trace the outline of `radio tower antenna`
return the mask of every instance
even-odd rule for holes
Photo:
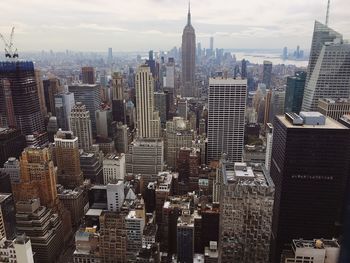
[[[330,5],[330,0],[328,0],[327,8],[326,19],[326,24],[325,22],[326,26],[328,26],[329,21],[329,17]]]

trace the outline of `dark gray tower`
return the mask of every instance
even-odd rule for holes
[[[191,23],[191,19],[190,6],[189,4],[187,24],[183,30],[182,41],[182,86],[181,95],[184,97],[189,97],[196,96],[195,91],[195,64],[196,48],[195,31]]]

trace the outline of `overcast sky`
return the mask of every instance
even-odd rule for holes
[[[181,44],[181,36],[186,20],[188,0],[0,0],[0,32],[8,36],[11,26],[16,25],[15,44],[19,50],[30,51],[49,49],[55,50],[106,51],[108,47],[112,47],[114,51],[126,51],[167,50]],[[224,48],[282,48],[286,46],[293,48],[298,44],[305,49],[309,49],[315,19],[325,22],[327,0],[191,0],[192,23],[196,31],[197,41],[201,42],[203,47],[208,47],[210,35],[215,37],[214,46]],[[350,0],[331,0],[330,27],[343,34],[345,38],[350,38]]]

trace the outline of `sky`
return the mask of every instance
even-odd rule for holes
[[[180,47],[182,31],[186,23],[188,4],[188,0],[0,0],[0,32],[7,37],[10,33],[11,27],[15,25],[15,46],[21,51],[35,51],[46,50],[63,51],[67,49],[77,51],[107,51],[107,47],[112,47],[114,51],[128,51],[169,50],[175,46]],[[299,45],[304,49],[309,49],[312,35],[314,20],[325,21],[327,0],[195,0],[191,0],[192,24],[196,31],[196,41],[201,43],[204,48],[209,46],[209,37],[214,36],[214,48],[281,49],[286,46],[292,49]],[[350,39],[350,0],[331,0],[330,17],[329,27],[343,34],[346,39]],[[4,44],[0,43],[1,50]]]

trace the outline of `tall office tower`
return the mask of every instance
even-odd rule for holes
[[[189,5],[188,13],[187,24],[184,29],[182,36],[182,49],[181,47],[182,55],[182,82],[181,97],[191,97],[196,96],[195,77],[195,68],[196,46],[196,42],[195,31],[191,23],[191,18],[190,7]]]
[[[79,150],[80,149],[84,149],[82,150],[87,151],[91,150],[92,144],[92,132],[90,114],[85,105],[78,101],[72,109],[70,119],[70,123],[71,131],[72,129],[74,135],[78,137]]]
[[[155,110],[159,112],[159,115],[161,123],[163,124],[166,122],[167,118],[167,102],[166,93],[162,92],[154,92],[154,98]]]
[[[121,153],[123,154],[118,155],[114,154],[110,154],[105,157],[103,161],[103,172],[104,184],[112,183],[116,183],[118,181],[124,181],[125,173],[126,175],[125,160],[125,154]]]
[[[20,169],[21,175],[20,182],[12,184],[13,193],[16,201],[25,201],[34,198],[39,198],[42,205],[52,208],[56,207],[58,202],[56,184],[56,178],[54,165],[49,152],[49,148],[26,148],[22,153],[20,161]]]
[[[266,171],[270,171],[271,163],[272,150],[273,134],[273,127],[272,123],[267,123],[266,136],[266,144],[265,161],[265,167]]]
[[[199,41],[197,44],[197,57],[200,58],[202,57],[202,49],[201,44]]]
[[[49,117],[47,125],[47,132],[49,140],[49,142],[54,142],[54,137],[57,131],[58,131],[58,127],[57,118],[54,116],[50,116],[52,117]],[[28,142],[27,140],[27,144],[30,144]],[[29,146],[31,145],[27,145]]]
[[[108,52],[107,63],[111,64],[113,61],[113,53],[112,48],[108,48]]]
[[[127,125],[123,125],[121,122],[117,123],[117,129],[116,133],[117,133],[115,144],[116,147],[115,147],[118,153],[126,153],[128,150],[128,142],[129,144],[128,137],[128,129]]]
[[[55,149],[57,168],[57,173],[58,183],[63,185],[66,189],[67,188],[73,189],[83,184],[83,174],[80,167],[80,156],[78,144],[78,137],[74,135],[72,131],[65,131],[59,130],[56,134],[54,139],[55,145]]]
[[[212,37],[214,36],[210,37],[210,49],[213,53],[214,49],[214,37]]]
[[[242,79],[246,79],[247,77],[247,62],[244,58],[241,63],[241,75]]]
[[[100,109],[95,112],[96,117],[96,121],[97,135],[99,137],[105,138],[109,138],[113,137],[113,130],[112,123],[113,121],[112,110],[108,109]]]
[[[45,99],[45,103],[47,111],[48,112],[52,113],[52,115],[56,116],[55,107],[55,95],[59,94],[59,93],[63,92],[63,90],[58,79],[56,78],[52,78],[44,80],[43,81],[43,86]]]
[[[127,236],[127,232],[125,226],[125,214],[117,212],[106,212],[108,211],[102,213],[100,217],[100,232],[99,245],[100,255],[103,262],[127,262],[126,258]]]
[[[220,203],[222,210],[220,214],[219,247],[219,262],[225,263],[234,262],[269,262],[270,241],[272,230],[272,210],[273,210],[275,187],[269,175],[262,172],[254,171],[244,163],[230,163],[225,158],[221,159],[218,172],[221,178],[221,186]]]
[[[122,122],[124,125],[126,122],[126,108],[124,100],[123,82],[123,78],[121,74],[121,73],[118,72],[113,74],[112,79],[112,102],[113,120],[118,122]]]
[[[145,210],[143,200],[137,200],[136,207],[129,212],[125,219],[126,230],[127,232],[127,255],[129,262],[136,260],[136,256],[138,252],[142,249],[142,239],[143,233],[145,226],[145,219],[146,221]]]
[[[264,100],[261,103],[260,108],[263,104],[264,106],[264,117],[263,122],[265,129],[267,124],[268,123],[270,122],[271,114],[271,104],[272,96],[273,92],[272,89],[268,89],[270,90],[267,90]],[[259,115],[259,112],[258,113]]]
[[[223,79],[218,78],[214,79],[212,77],[209,81],[209,89],[208,128],[208,142],[207,153],[208,161],[219,160],[224,152],[226,153],[230,161],[242,161],[244,138],[244,124],[247,90],[247,80]]]
[[[94,84],[96,83],[95,74],[95,69],[92,67],[82,67],[82,83],[85,84]]]
[[[4,168],[0,168],[0,193],[12,193],[11,181],[9,173],[6,173],[4,170]],[[0,239],[1,241],[1,237]]]
[[[81,85],[72,85],[68,87],[69,91],[70,92],[74,93],[75,102],[82,102],[86,107],[90,114],[92,131],[94,135],[95,135],[97,131],[96,124],[96,119],[95,112],[100,108],[101,102],[100,86],[98,85],[88,85],[85,84]]]
[[[47,110],[45,100],[45,96],[44,91],[43,82],[41,78],[41,74],[40,70],[36,69],[35,70],[35,77],[37,88],[41,113],[45,116],[47,115]]]
[[[302,237],[308,239],[316,237],[331,238],[340,235],[343,216],[345,195],[347,188],[347,182],[349,173],[350,129],[332,119],[328,118],[317,112],[301,112],[300,116],[295,114],[288,114],[275,117],[270,175],[276,187],[276,197],[274,206],[273,235],[273,262],[279,262],[282,249],[294,239]],[[324,212],[327,207],[327,213]]]
[[[288,48],[286,47],[283,48],[282,59],[284,59],[284,60],[288,59]]]
[[[320,99],[318,102],[318,111],[324,115],[334,119],[338,121],[344,115],[349,114],[350,112],[350,99],[348,98],[333,99],[327,98],[323,98],[325,99]]]
[[[186,121],[181,117],[174,117],[172,121],[167,121],[166,126],[165,149],[166,162],[169,168],[175,169],[176,165],[176,161],[181,147],[192,147],[192,141],[194,138],[194,131],[190,129],[188,121]]]
[[[39,97],[37,90],[37,86],[35,79],[34,67],[33,62],[16,61],[0,62],[0,111],[1,119],[6,119],[8,124],[14,124],[17,129],[21,130],[22,134],[26,136],[30,135],[34,135],[35,143],[37,145],[43,145],[47,143],[47,137],[44,124],[43,116],[40,108]]]
[[[0,126],[0,166],[1,168],[4,164],[8,159],[8,158],[13,157],[19,158],[23,150],[26,146],[26,141],[24,135],[21,134],[20,130],[13,129],[9,128],[1,128]]]
[[[62,93],[55,95],[54,99],[55,101],[55,109],[58,127],[62,129],[63,130],[70,130],[70,119],[71,111],[74,105],[75,105],[74,94],[70,92],[65,92],[67,93]]]
[[[0,193],[0,206],[2,217],[4,223],[3,225],[3,229],[4,237],[9,240],[13,240],[15,238],[16,234],[16,228],[15,230],[16,225],[15,210],[15,206],[14,202],[13,195],[9,193],[4,194],[3,192],[1,195]]]
[[[178,220],[177,225],[177,262],[183,263],[192,262],[193,262],[194,254],[194,241],[195,237],[194,228],[194,221],[193,214],[192,216],[190,210],[183,210],[181,215]]]
[[[268,61],[264,61],[263,68],[263,79],[262,83],[264,83],[269,90],[271,88],[272,74],[272,62]]]
[[[317,110],[318,99],[329,98],[335,99],[342,98],[348,98],[350,95],[350,91],[349,87],[350,83],[350,44],[343,42],[342,35],[336,32],[324,25],[316,21],[315,26],[308,71],[302,106],[302,111],[313,111]]]
[[[177,112],[178,116],[182,117],[185,120],[189,119],[188,118],[188,110],[189,112],[188,105],[188,100],[185,98],[180,99],[177,103]]]
[[[155,111],[154,102],[154,80],[149,67],[146,65],[141,65],[138,69],[136,76],[136,93],[137,127],[138,137],[143,138],[158,138],[160,135],[160,123],[159,112]]]
[[[48,263],[57,262],[57,260],[60,256],[63,250],[63,246],[62,245],[64,241],[63,224],[58,215],[53,213],[51,209],[49,209],[45,206],[41,205],[39,199],[30,199],[26,201],[20,201],[16,203],[16,226],[18,234],[24,234],[30,238],[33,252],[35,253],[36,262]]]
[[[164,167],[164,142],[159,139],[145,139],[141,140],[139,139],[133,141],[129,146],[128,154],[126,152],[126,173],[141,174],[141,186],[142,192],[145,190],[149,182],[153,181],[156,179],[159,172],[163,171]]]
[[[285,101],[285,97],[286,91],[283,89],[275,89],[273,90],[272,91],[270,104],[269,111],[269,117],[266,124],[271,121],[273,120],[276,115],[282,115],[284,114],[285,104],[284,106]]]
[[[287,112],[293,112],[299,114],[301,107],[303,99],[305,85],[306,77],[306,72],[304,71],[297,71],[299,72],[295,72],[295,76],[289,77],[287,77],[287,82],[285,98],[285,107],[284,111]]]
[[[30,239],[25,235],[19,235],[21,236],[17,236],[13,243],[15,251],[16,257],[17,262],[30,263],[34,263],[34,257],[32,249],[32,245]]]
[[[166,65],[166,79],[164,87],[168,89],[171,89],[174,93],[175,85],[175,63],[174,58],[168,58],[168,62]]]
[[[103,154],[99,153],[95,153],[91,152],[87,153],[83,151],[80,155],[80,161],[82,172],[83,170],[84,179],[88,179],[93,183],[98,184],[102,184],[103,182],[103,168],[102,164],[103,160]]]

